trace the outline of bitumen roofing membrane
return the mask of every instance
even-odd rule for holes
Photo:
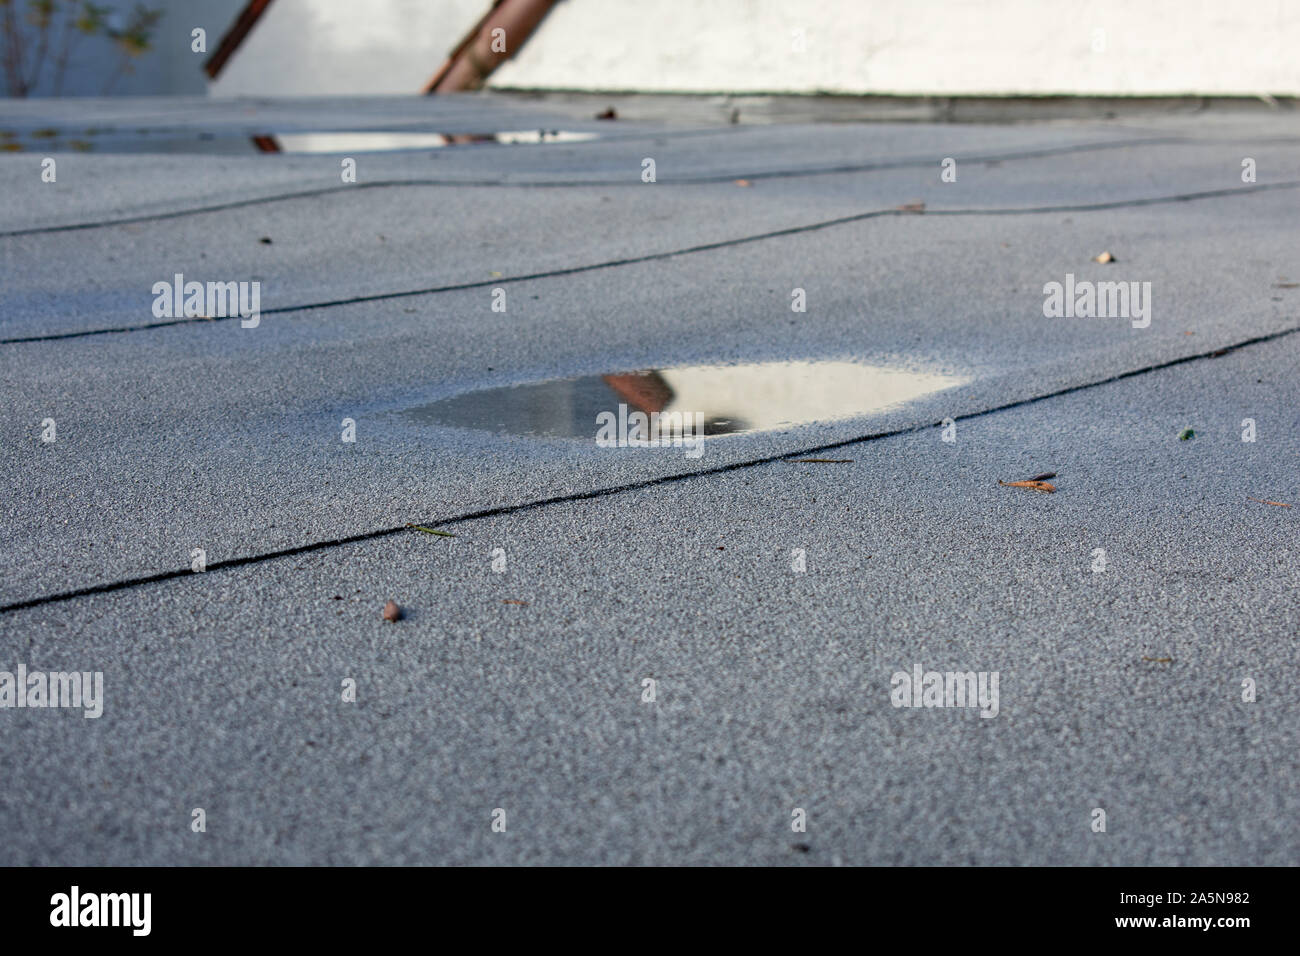
[[[0,766],[0,864],[620,863],[1245,865],[1294,863],[1300,850],[1298,580],[1300,120],[1287,111],[1089,118],[1010,124],[598,121],[560,104],[489,94],[427,98],[0,102],[0,239]],[[102,713],[6,703],[4,678],[25,672],[102,672]],[[990,699],[910,698],[899,674],[977,674]],[[256,283],[257,315],[210,309],[207,283]],[[689,415],[644,445],[628,422],[635,411]],[[355,133],[456,138],[370,153]],[[353,147],[353,151],[258,151],[256,136]],[[145,137],[221,150],[136,151]],[[1047,474],[1054,491],[1003,485]],[[703,442],[678,441],[697,412]]]

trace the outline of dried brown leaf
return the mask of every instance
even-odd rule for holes
[[[1044,481],[1020,481],[1006,482],[999,479],[999,485],[1009,487],[1025,488],[1048,493],[1054,493],[1057,489],[1052,485]]]

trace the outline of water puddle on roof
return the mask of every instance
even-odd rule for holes
[[[448,134],[372,132],[338,133],[333,132],[282,134],[272,137],[279,143],[281,152],[301,153],[371,152],[423,148],[435,148],[490,143],[509,145],[531,145],[582,142],[596,139],[598,134],[557,130],[523,130],[499,132],[490,134]]]
[[[49,152],[62,151],[116,153],[208,153],[230,155],[258,153],[311,154],[381,152],[441,148],[482,144],[511,145],[538,145],[583,142],[599,138],[597,133],[542,129],[460,134],[402,131],[337,131],[242,134],[178,130],[121,130],[92,128],[84,130],[45,129],[21,132],[0,130],[0,152]]]
[[[705,436],[768,430],[808,423],[833,421],[874,414],[936,392],[967,383],[967,378],[840,361],[796,361],[729,365],[685,366],[556,380],[469,392],[405,410],[404,415],[423,423],[529,436],[593,438],[601,413],[640,412],[662,418],[682,413],[686,422],[702,422]]]

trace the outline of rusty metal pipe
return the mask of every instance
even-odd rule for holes
[[[499,65],[512,57],[523,45],[554,4],[556,0],[500,0],[460,44],[426,86],[425,92],[431,94],[480,89],[487,78]],[[494,30],[504,30],[504,35],[494,37]]]
[[[271,4],[273,0],[249,0],[227,32],[222,38],[217,48],[204,65],[203,69],[211,80],[216,78],[227,62],[234,54]]]

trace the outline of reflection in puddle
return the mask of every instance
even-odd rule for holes
[[[929,394],[966,383],[964,378],[838,361],[797,361],[725,366],[690,366],[558,380],[470,392],[406,410],[407,416],[424,423],[533,436],[596,438],[601,413],[616,415],[621,435],[624,420],[636,412],[658,416],[660,434],[671,435],[684,428],[689,435],[700,415],[705,436],[766,430],[807,423],[832,421],[872,414]]]
[[[438,148],[480,144],[531,145],[583,142],[599,138],[595,133],[543,129],[464,134],[399,131],[341,131],[249,134],[170,130],[108,130],[98,129],[63,131],[51,128],[25,132],[0,130],[0,152],[63,151],[114,153],[180,153],[245,154],[250,152],[300,154],[359,153]]]
[[[387,132],[338,132],[282,134],[267,138],[279,143],[279,149],[267,150],[289,153],[329,153],[386,151],[422,148],[432,148],[489,143],[512,145],[543,144],[589,141],[596,138],[598,134],[551,130],[497,132],[493,134],[446,134]]]

